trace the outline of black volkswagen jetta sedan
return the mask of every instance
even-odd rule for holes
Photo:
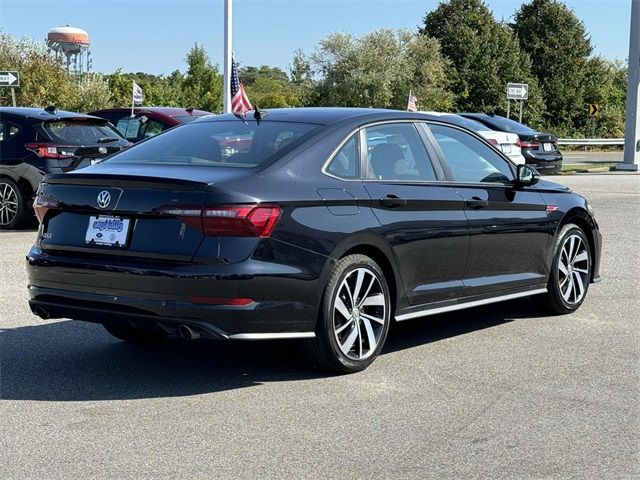
[[[75,172],[46,176],[34,204],[40,221],[37,240],[27,256],[31,310],[42,318],[66,318],[101,323],[113,335],[126,341],[157,341],[176,334],[191,339],[202,337],[235,340],[304,339],[312,358],[322,367],[351,373],[366,368],[382,350],[391,322],[534,295],[555,313],[571,313],[583,303],[590,283],[598,280],[601,238],[593,212],[585,199],[564,186],[541,180],[532,166],[516,166],[478,135],[437,117],[400,111],[332,108],[272,109],[257,122],[250,113],[244,121],[230,114],[198,120],[120,152],[102,163]]]
[[[508,118],[492,114],[476,113],[460,113],[459,115],[482,123],[491,129],[517,134],[519,138],[521,151],[526,163],[532,165],[539,171],[546,174],[556,174],[560,172],[562,167],[563,157],[557,146],[557,137],[553,134],[537,131],[523,124]]]

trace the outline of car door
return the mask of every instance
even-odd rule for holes
[[[515,167],[477,136],[457,127],[432,123],[429,128],[443,161],[447,176],[465,203],[464,211],[469,223],[469,256],[464,276],[465,296],[474,295],[544,284],[546,280],[546,254],[553,232],[544,200],[535,187],[519,187],[514,183]]]
[[[388,122],[365,127],[360,131],[363,179],[365,187],[371,198],[371,206],[383,229],[384,234],[394,253],[409,303],[415,305],[455,298],[463,295],[464,289],[463,279],[468,247],[467,223],[462,199],[453,187],[445,182],[444,173],[433,150],[429,151],[425,144],[424,132],[414,122]]]

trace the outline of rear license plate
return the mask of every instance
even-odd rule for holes
[[[85,240],[87,244],[108,246],[115,247],[125,247],[126,245],[129,227],[130,223],[130,219],[125,219],[113,216],[90,216],[89,223],[86,233]]]
[[[551,143],[543,143],[543,150],[547,152],[552,151],[553,149],[553,144]]]
[[[503,153],[508,154],[510,154],[512,151],[511,145],[509,144],[502,144],[501,146]]]

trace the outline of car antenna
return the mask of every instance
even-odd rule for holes
[[[268,113],[268,112],[264,110],[260,110],[258,106],[256,104],[254,108],[254,112],[253,116],[256,121],[257,125],[259,125],[261,120],[267,117]]]

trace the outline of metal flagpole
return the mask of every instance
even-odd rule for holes
[[[640,0],[632,0],[631,13],[631,25],[629,51],[628,80],[625,131],[624,161],[616,166],[616,170],[623,170],[638,171],[640,160],[640,122],[638,122],[640,77]]]
[[[131,113],[131,118],[135,117],[134,116],[135,98],[134,100],[135,93],[134,95],[135,83],[136,82],[132,82],[132,94]]]
[[[232,0],[225,0],[224,17],[224,80],[223,85],[224,91],[223,95],[224,109],[224,113],[231,113],[230,83],[232,55]]]

